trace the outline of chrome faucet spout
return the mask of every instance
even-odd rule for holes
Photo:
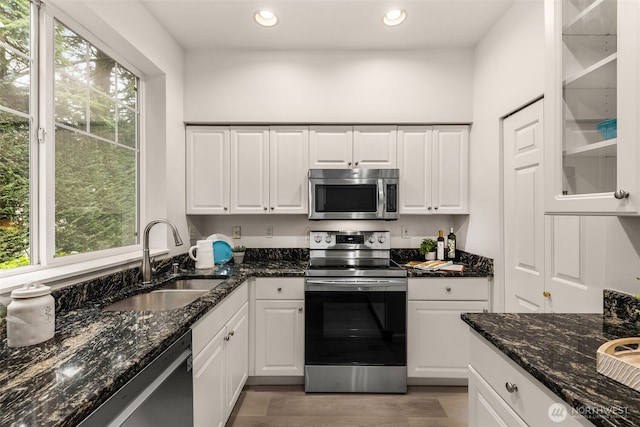
[[[144,230],[143,237],[143,247],[142,270],[142,283],[145,284],[151,283],[153,279],[153,268],[151,264],[149,249],[149,234],[152,227],[159,223],[165,223],[171,228],[176,246],[181,246],[183,242],[175,225],[166,219],[160,218],[148,223]]]

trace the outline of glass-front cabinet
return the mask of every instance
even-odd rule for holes
[[[547,59],[545,97],[545,209],[546,213],[638,214],[640,209],[638,141],[640,117],[639,66],[640,0],[546,0],[545,6]]]

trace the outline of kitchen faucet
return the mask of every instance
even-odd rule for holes
[[[153,274],[155,270],[152,265],[149,252],[149,232],[153,226],[159,223],[166,223],[172,230],[176,247],[177,246],[181,246],[183,243],[175,226],[169,221],[166,219],[161,218],[150,221],[145,228],[143,235],[143,247],[142,270],[142,283],[147,284],[151,283],[153,278]]]

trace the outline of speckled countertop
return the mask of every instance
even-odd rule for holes
[[[608,314],[605,307],[605,314],[466,314],[462,315],[463,320],[492,344],[594,424],[600,426],[640,426],[640,392],[634,390],[598,373],[596,369],[596,351],[604,342],[623,337],[640,336],[640,323],[635,319],[623,319]]]
[[[0,348],[0,426],[16,427],[73,426],[82,420],[172,343],[189,329],[191,325],[251,276],[302,277],[306,261],[268,261],[249,263],[234,267],[231,278],[191,304],[179,309],[161,312],[107,312],[100,308],[109,301],[56,314],[56,329],[54,338],[38,345],[20,348],[8,348],[6,344],[6,326],[0,329],[2,344]]]
[[[74,426],[87,416],[191,327],[201,317],[250,277],[302,277],[307,264],[303,251],[294,250],[290,253],[280,250],[274,256],[291,256],[291,260],[269,258],[270,253],[258,253],[240,266],[231,265],[224,270],[204,272],[209,277],[222,274],[230,275],[229,279],[186,307],[162,312],[110,312],[101,310],[107,304],[134,294],[149,291],[159,285],[135,285],[140,282],[139,269],[128,270],[88,282],[74,288],[66,288],[54,293],[56,300],[56,328],[54,338],[38,345],[19,348],[8,348],[6,341],[6,322],[0,323],[0,426],[12,427]],[[431,277],[488,276],[492,275],[467,258],[465,273],[423,272],[408,271],[410,277]],[[185,256],[178,258],[181,268],[189,268],[190,262]],[[202,272],[192,273],[182,271],[181,276],[203,276]],[[169,271],[171,259],[165,262],[164,272]]]

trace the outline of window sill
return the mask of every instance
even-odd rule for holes
[[[115,272],[124,270],[140,266],[141,258],[141,250],[132,251],[120,254],[93,260],[58,266],[53,266],[27,272],[4,277],[0,279],[0,294],[4,294],[25,284],[35,282],[39,282],[50,286],[54,289],[60,288],[86,280],[98,277]],[[154,257],[170,253],[168,249],[151,250],[151,256]]]

